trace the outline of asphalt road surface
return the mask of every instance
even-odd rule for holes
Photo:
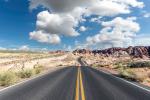
[[[81,67],[69,67],[57,70],[57,71],[46,74],[29,81],[20,84],[6,89],[2,91],[0,91],[0,100],[150,100],[150,92],[124,81],[109,74],[107,74],[97,70],[90,67],[83,66]]]
[[[86,100],[150,100],[150,92],[133,85],[126,82],[122,80],[111,75],[107,74],[104,73],[89,67],[84,67],[82,68],[83,78],[84,88],[85,90]]]
[[[0,92],[0,100],[73,100],[74,96],[74,93],[76,85],[77,68],[73,67],[67,67],[69,68],[64,68],[47,74],[29,81],[26,82],[22,84],[17,85],[7,89]]]

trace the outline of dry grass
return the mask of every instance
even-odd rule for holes
[[[57,66],[56,64],[63,63],[62,60],[63,59],[66,57],[65,54],[54,53],[50,53],[46,52],[45,53],[39,52],[6,52],[0,52],[0,86],[8,86],[17,82],[25,78],[29,78],[40,73],[46,68],[50,68],[52,65],[52,67]],[[72,60],[71,56],[67,58],[71,60]],[[56,63],[55,59],[58,60],[56,59],[60,60]],[[41,65],[43,66],[38,66]],[[52,63],[53,62],[55,63]]]
[[[140,82],[141,82],[145,81],[148,77],[148,75],[143,73],[137,73],[135,77],[136,80]]]
[[[33,70],[33,73],[36,74],[42,73],[40,72],[45,69],[44,68],[43,66],[35,66]]]
[[[108,65],[100,64],[93,64],[90,66],[95,67],[104,67]]]
[[[42,70],[44,69],[43,66],[36,66],[32,69],[25,69],[17,72],[9,71],[4,72],[0,73],[0,85],[3,86],[8,86],[13,84],[17,82],[21,79],[33,77],[31,76],[41,73]]]
[[[135,80],[135,76],[136,76],[134,72],[132,70],[128,69],[124,70],[125,69],[120,69],[120,73],[119,74],[120,76],[125,78],[128,79]]]
[[[144,80],[148,78],[148,74],[145,73],[135,72],[134,69],[128,68],[130,69],[126,69],[120,70],[120,71],[119,75],[124,78],[129,79],[135,81],[143,82]]]
[[[42,66],[36,65],[36,67],[35,65],[33,69],[25,69],[21,71],[17,72],[17,76],[20,78],[29,78],[34,75],[41,73],[42,70],[44,70],[44,67]]]
[[[14,72],[6,71],[8,72],[4,72],[0,74],[0,85],[3,86],[8,86],[13,84],[17,82],[19,79]]]
[[[20,72],[16,73],[19,78],[31,78],[29,77],[33,76],[33,69],[25,69],[27,70],[18,71]]]
[[[123,78],[139,82],[140,83],[144,84],[148,86],[150,86],[150,59],[146,59],[145,61],[145,59],[135,58],[134,59],[129,57],[126,58],[122,57],[109,57],[95,56],[95,57],[90,55],[88,56],[84,56],[84,60],[87,61],[88,64],[94,67],[98,67],[103,70],[106,71],[111,72],[112,74],[116,73],[114,74],[121,76]]]
[[[133,68],[137,68],[150,67],[150,62],[148,61],[140,61],[138,62],[132,62],[128,63],[128,67]]]

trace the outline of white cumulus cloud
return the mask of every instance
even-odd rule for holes
[[[30,32],[30,39],[37,40],[39,42],[44,43],[57,44],[61,42],[59,41],[61,41],[59,36],[55,34],[48,34],[41,31],[32,31],[34,32]]]
[[[27,51],[31,50],[30,49],[28,45],[24,45],[22,46],[17,50]]]
[[[145,13],[144,16],[146,18],[150,18],[150,13]]]
[[[135,17],[131,17],[124,19],[120,17],[118,17],[116,18],[111,21],[106,22],[102,22],[103,29],[99,33],[94,36],[87,37],[87,44],[90,45],[97,44],[101,46],[103,48],[111,47],[122,46],[120,47],[126,46],[132,44],[132,41],[135,36],[136,36],[136,31],[137,33],[140,29],[140,28],[139,24],[135,22]]]
[[[84,16],[88,16],[95,15],[103,17],[104,16],[115,16],[121,14],[127,14],[131,12],[131,8],[134,7],[140,8],[144,7],[144,3],[136,0],[29,0],[30,2],[30,10],[36,9],[37,7],[41,6],[46,8],[50,11],[43,11],[41,12],[37,15],[36,30],[32,32],[30,32],[30,38],[38,41],[39,42],[55,44],[60,42],[61,41],[60,37],[61,35],[66,36],[76,36],[80,35],[76,29],[74,28],[78,27],[79,23],[81,22],[85,22]],[[81,31],[86,31],[84,30],[86,29],[81,27]],[[99,20],[101,19],[96,19]],[[100,21],[95,21],[98,22]]]
[[[84,26],[81,26],[79,30],[83,32],[87,30],[88,29]]]
[[[37,7],[42,5],[42,6],[47,8],[51,10],[53,12],[61,13],[70,12],[73,10],[75,9],[73,8],[79,7],[86,8],[88,10],[92,13],[93,10],[93,13],[97,14],[108,15],[112,15],[113,11],[115,13],[113,14],[123,13],[127,13],[129,12],[129,8],[132,7],[137,7],[142,8],[144,6],[143,2],[140,2],[136,0],[30,0],[30,9],[34,9],[37,8]],[[102,11],[105,10],[107,11]],[[112,14],[107,14],[110,13]]]
[[[98,17],[94,17],[90,19],[90,23],[91,22],[101,23],[102,22],[101,19],[103,17],[99,16]]]

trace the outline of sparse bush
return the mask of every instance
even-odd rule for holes
[[[128,63],[128,65],[127,66],[131,68],[137,68],[150,67],[150,62],[146,61],[142,61],[144,62],[134,62]]]
[[[17,74],[18,77],[21,78],[30,78],[33,74],[33,70],[31,69],[24,69],[26,70],[19,71]]]
[[[93,67],[105,67],[105,65],[99,64],[92,64]]]
[[[18,72],[8,71],[0,73],[0,86],[7,86],[11,85],[15,83],[21,78],[29,78],[35,74],[39,74],[43,69],[43,66],[37,66],[32,69],[25,69]]]
[[[3,86],[8,86],[17,82],[18,81],[18,77],[16,76],[14,72],[6,71],[8,72],[4,72],[0,74],[0,85]]]
[[[97,65],[95,64],[91,64],[92,67],[97,67]]]
[[[114,69],[123,68],[124,68],[124,67],[123,63],[117,62],[119,63],[115,63],[114,65]]]
[[[148,76],[149,79],[150,77],[150,71],[147,76]]]
[[[148,75],[143,73],[136,73],[131,70],[131,69],[128,69],[120,71],[120,76],[124,78],[129,79],[133,81],[137,81],[142,82],[148,77]]]
[[[110,65],[103,65],[101,64],[97,66],[101,67],[105,67]]]
[[[59,66],[63,66],[63,64],[59,64]]]
[[[143,82],[147,77],[148,79],[148,75],[146,74],[141,73],[137,73],[136,75],[135,73],[135,79],[138,81]]]
[[[124,70],[123,68],[122,71],[121,69],[119,75],[124,78],[132,80],[136,81],[135,80],[135,76],[136,76],[134,72],[128,69]]]
[[[34,70],[34,74],[38,74],[41,73],[42,69],[43,71],[43,66],[36,66],[38,67],[34,67],[33,72]]]

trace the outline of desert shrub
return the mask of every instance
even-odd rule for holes
[[[34,66],[33,72],[34,70],[34,74],[38,74],[41,73],[42,69],[43,71],[43,66],[36,66],[35,68]]]
[[[119,75],[124,78],[132,80],[136,81],[135,80],[135,76],[136,76],[134,72],[128,69],[123,70],[125,69],[123,69],[121,70],[120,71]]]
[[[140,73],[136,73],[130,69],[128,69],[120,71],[119,75],[124,78],[129,79],[133,81],[137,81],[142,82],[149,76],[146,74]]]
[[[91,64],[92,67],[97,67],[97,65],[95,64]]]
[[[8,86],[17,82],[18,78],[14,72],[6,71],[8,72],[4,72],[0,74],[0,85],[3,86]]]
[[[150,71],[147,76],[148,76],[149,79],[150,77]]]
[[[11,85],[15,83],[21,78],[29,78],[35,74],[39,74],[43,69],[43,66],[37,66],[32,69],[25,69],[18,72],[8,71],[0,73],[0,85],[3,86],[7,86]]]
[[[136,75],[135,73],[135,80],[140,81],[138,82],[143,82],[147,77],[148,79],[148,75],[146,74],[141,73],[137,73]]]
[[[119,62],[114,64],[114,69],[124,68],[125,67],[123,63]]]
[[[105,67],[105,65],[101,64],[92,64],[93,67]]]
[[[26,70],[19,71],[17,74],[18,77],[21,78],[30,78],[33,74],[33,70],[31,69],[24,69]]]
[[[150,67],[150,62],[146,61],[142,61],[144,62],[134,62],[128,63],[128,67],[133,68],[137,68]]]
[[[63,66],[63,64],[59,64],[59,66]]]

